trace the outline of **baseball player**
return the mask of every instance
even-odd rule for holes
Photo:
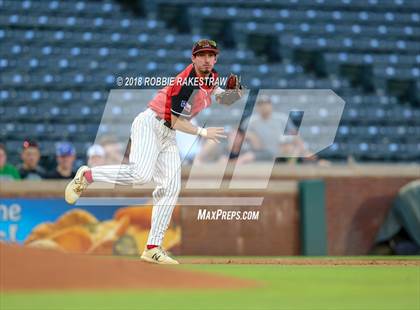
[[[190,119],[212,104],[212,94],[218,103],[228,105],[239,99],[241,95],[241,87],[237,76],[231,74],[227,81],[226,90],[221,89],[216,83],[209,83],[210,79],[217,80],[218,74],[214,69],[219,52],[216,42],[212,40],[200,40],[193,45],[191,58],[192,62],[175,78],[173,83],[158,91],[157,95],[148,103],[148,108],[134,119],[131,129],[131,147],[128,165],[107,165],[90,168],[86,166],[80,167],[74,178],[67,186],[65,190],[65,199],[70,204],[74,204],[91,182],[98,181],[125,185],[149,183],[152,179],[157,185],[153,193],[153,206],[151,226],[146,247],[140,258],[144,261],[161,264],[179,264],[172,258],[162,249],[161,245],[181,188],[180,158],[176,140],[176,130],[219,142],[219,139],[226,138],[223,127],[215,127],[203,128],[192,125]],[[197,77],[198,83],[185,83]]]

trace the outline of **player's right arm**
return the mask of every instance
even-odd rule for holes
[[[171,124],[173,129],[182,131],[189,134],[195,135],[199,135],[208,139],[215,140],[213,141],[220,142],[219,139],[227,137],[224,132],[224,127],[212,127],[206,128],[196,127],[188,120],[183,117],[178,117],[172,114]]]

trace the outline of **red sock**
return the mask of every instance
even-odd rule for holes
[[[84,172],[84,176],[86,179],[88,183],[92,183],[93,182],[92,171],[90,170],[86,170],[88,171]]]
[[[146,246],[148,250],[158,247],[158,245],[148,245]]]

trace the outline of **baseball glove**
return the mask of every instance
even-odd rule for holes
[[[242,86],[240,83],[238,76],[234,74],[230,74],[226,83],[226,88],[224,92],[216,96],[216,98],[219,102],[221,104],[230,106],[240,99],[242,95],[241,90],[242,90]]]

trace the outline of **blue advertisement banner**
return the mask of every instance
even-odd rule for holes
[[[75,208],[66,203],[63,199],[58,199],[54,198],[48,199],[47,198],[37,199],[32,198],[30,199],[2,199],[0,202],[0,240],[23,243],[34,227],[40,223],[49,222],[54,222],[63,214]],[[98,220],[102,221],[111,219],[118,208],[122,206],[85,206],[80,209],[85,210],[95,216]]]

